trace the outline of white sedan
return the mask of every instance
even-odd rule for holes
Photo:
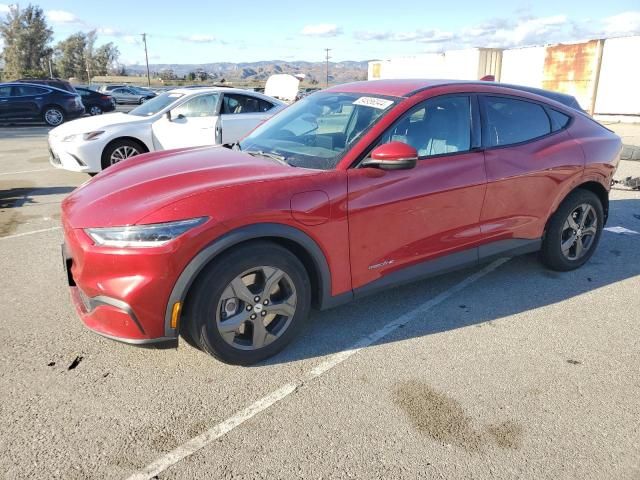
[[[229,88],[183,88],[166,92],[146,102],[128,113],[116,113],[79,119],[52,129],[49,134],[49,144],[50,162],[54,167],[93,174],[129,157],[146,152],[178,148],[232,143],[237,142],[259,124],[284,108],[286,104],[276,99],[254,92]]]

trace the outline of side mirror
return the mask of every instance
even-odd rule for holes
[[[410,169],[415,167],[418,159],[418,154],[415,148],[403,142],[394,141],[389,143],[384,144],[377,147],[371,152],[370,158],[366,159],[362,164],[363,167],[370,167],[379,168],[385,170],[391,170]]]

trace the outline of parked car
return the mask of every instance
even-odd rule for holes
[[[112,96],[86,88],[80,87],[75,87],[76,91],[80,94],[83,103],[85,107],[86,112],[93,116],[94,115],[99,115],[105,112],[109,112],[115,110],[115,101]]]
[[[621,139],[586,115],[551,99],[512,88],[462,81],[388,80],[340,85],[311,95],[282,111],[231,148],[201,148],[143,155],[118,165],[74,191],[62,204],[66,262],[73,301],[83,322],[94,331],[125,343],[177,345],[179,336],[225,362],[249,365],[277,353],[299,332],[312,304],[323,310],[406,282],[499,257],[538,251],[545,266],[558,271],[574,270],[588,261],[596,249],[609,211],[608,193],[621,151]]]
[[[109,92],[117,88],[127,87],[129,85],[123,84],[102,84],[98,89],[98,91],[103,92]]]
[[[72,84],[68,81],[56,78],[36,79],[38,78],[26,78],[22,79],[16,80],[16,82],[21,83],[26,83],[34,85],[42,85],[54,87],[63,90],[67,91],[71,93],[75,93],[76,91]]]
[[[96,173],[113,164],[140,153],[158,150],[236,142],[259,124],[284,107],[282,102],[264,95],[233,89],[208,88],[204,89],[177,89],[160,95],[127,113],[115,113],[105,116],[85,118],[53,130],[49,134],[50,159],[53,166],[81,172]]]
[[[78,93],[65,91],[54,87],[17,82],[0,84],[0,122],[27,120],[41,120],[51,126],[57,126],[68,120],[76,118],[84,114],[84,107]]]
[[[116,104],[142,104],[148,100],[153,98],[157,95],[152,92],[147,93],[139,91],[133,87],[121,87],[110,90],[108,93],[114,98]]]

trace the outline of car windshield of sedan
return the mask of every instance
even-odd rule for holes
[[[386,114],[396,102],[387,98],[362,94],[348,93],[327,93],[315,94],[297,102],[255,130],[239,143],[240,150],[281,160],[292,166],[326,170],[334,168],[348,148]]]
[[[129,112],[130,115],[143,116],[151,116],[162,110],[176,101],[184,95],[180,93],[170,92],[165,92],[135,108]]]

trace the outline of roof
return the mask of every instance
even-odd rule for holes
[[[253,91],[249,91],[245,89],[225,87],[199,87],[195,88],[176,88],[168,90],[162,93],[171,92],[176,92],[185,95],[191,95],[214,92],[218,92],[222,91],[226,93],[235,93],[249,95],[259,98],[262,98],[278,105],[285,105],[283,102],[275,98]]]
[[[350,83],[330,88],[326,91],[392,96],[397,97],[408,97],[421,90],[449,85],[468,85],[516,90],[542,96],[555,101],[579,111],[582,111],[576,99],[570,95],[532,87],[508,84],[498,82],[471,80],[429,79],[390,79],[388,80],[378,80]]]

